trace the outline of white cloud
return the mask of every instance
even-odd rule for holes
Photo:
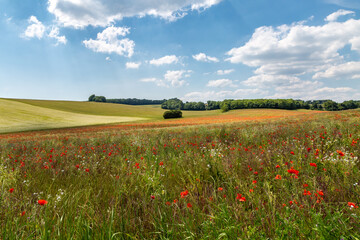
[[[83,41],[84,45],[88,48],[96,52],[107,53],[115,53],[121,56],[125,56],[129,57],[133,56],[135,44],[131,39],[125,38],[119,39],[119,37],[124,37],[130,33],[130,29],[125,27],[117,27],[111,26],[103,30],[103,32],[97,34],[97,39],[95,40],[91,39]]]
[[[351,50],[354,50],[360,52],[360,37],[355,37],[351,39],[350,42],[351,46]]]
[[[170,71],[170,70],[164,74],[164,78],[163,79],[155,78],[146,78],[139,80],[142,82],[150,82],[154,83],[158,86],[163,87],[180,87],[186,84],[186,81],[183,79],[191,76],[189,74],[193,71],[187,70]]]
[[[200,53],[192,56],[195,60],[205,62],[219,62],[219,61],[216,57],[212,57],[208,56],[207,55],[203,53]]]
[[[177,56],[173,55],[167,55],[169,56],[165,56],[158,59],[154,59],[150,60],[150,62],[149,63],[153,65],[158,66],[166,64],[170,64],[177,63],[179,60]]]
[[[220,79],[216,80],[210,80],[206,86],[211,87],[222,87],[220,88],[227,87],[236,87],[236,86],[233,82],[232,80],[226,79]]]
[[[247,99],[260,98],[260,96],[268,93],[267,91],[256,89],[237,89],[233,91],[216,91],[196,92],[192,92],[185,94],[185,96],[181,98],[182,100],[187,101],[201,101],[214,100],[235,99]]]
[[[105,27],[112,23],[125,17],[142,17],[148,15],[173,21],[186,15],[189,10],[200,10],[208,8],[221,2],[223,0],[130,0],[132,1],[124,0],[48,0],[48,11],[53,14],[54,14],[58,22],[65,26],[69,26],[77,28],[82,28],[89,25]]]
[[[234,69],[230,69],[226,70],[218,70],[217,73],[219,75],[226,75],[231,73],[235,71]]]
[[[45,27],[35,16],[31,16],[28,20],[29,24],[30,24],[26,29],[24,33],[24,36],[28,38],[33,38],[35,37],[39,39],[43,38],[46,29]]]
[[[357,79],[360,74],[360,62],[348,62],[346,63],[332,66],[327,69],[323,72],[319,72],[314,75],[313,79],[325,78],[346,79]]]
[[[350,19],[345,22],[329,22],[321,26],[310,26],[297,23],[290,25],[283,25],[275,28],[264,26],[256,29],[250,40],[244,46],[232,49],[227,53],[230,57],[226,60],[232,63],[241,63],[253,67],[257,67],[255,74],[289,75],[287,74],[298,75],[320,71],[329,66],[342,61],[343,57],[339,53],[340,50],[350,43],[353,50],[358,50],[359,44],[357,37],[360,35],[360,20]]]
[[[354,15],[355,13],[354,11],[350,11],[342,9],[339,10],[329,15],[323,20],[327,21],[332,22],[337,20],[340,16],[343,16],[351,14]]]
[[[104,59],[107,61],[111,61],[111,58],[109,56]]]
[[[354,89],[347,87],[329,88],[331,87],[312,88],[308,88],[305,86],[299,85],[300,88],[295,89],[295,88],[290,90],[285,88],[283,90],[282,88],[278,89],[277,93],[268,98],[288,98],[308,100],[321,99],[331,99],[340,102],[347,100],[353,99],[357,99],[360,95]]]
[[[127,62],[126,64],[126,68],[129,69],[138,69],[140,67],[141,63],[139,62]]]
[[[65,36],[59,36],[59,28],[57,27],[53,27],[48,35],[48,37],[56,39],[57,41],[56,45],[60,44],[58,43],[66,44],[67,42],[67,40]]]
[[[257,75],[253,76],[242,82],[244,85],[249,86],[261,88],[273,88],[273,86],[287,86],[303,82],[296,76],[280,75],[275,75],[259,74],[261,75]]]

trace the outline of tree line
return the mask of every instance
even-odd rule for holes
[[[166,101],[166,99],[160,100],[151,100],[145,99],[129,98],[111,99],[106,99],[106,97],[102,96],[97,96],[94,94],[92,94],[88,99],[88,101],[100,102],[113,103],[119,104],[136,105],[159,105]]]
[[[236,109],[254,109],[259,108],[282,109],[292,110],[299,109],[303,109],[335,111],[360,108],[360,101],[351,100],[340,103],[330,100],[311,100],[307,101],[288,99],[244,99],[238,100],[228,99],[220,101],[194,102],[184,102],[177,98],[158,100],[139,99],[135,98],[113,99],[107,99],[103,96],[97,96],[94,94],[89,97],[88,101],[112,103],[134,105],[161,105],[161,109],[176,110],[192,110],[200,111],[221,109],[224,112]]]

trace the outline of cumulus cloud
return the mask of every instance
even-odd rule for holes
[[[323,72],[319,72],[314,75],[313,78],[316,79],[324,78],[347,79],[358,79],[360,75],[360,62],[356,62],[352,61],[354,62],[348,62],[343,64],[331,66]]]
[[[335,21],[341,16],[350,15],[348,14],[354,15],[355,13],[354,11],[344,10],[345,9],[341,9],[329,15],[325,18],[325,21],[329,21],[330,22]]]
[[[186,80],[183,78],[187,78],[190,77],[190,73],[193,71],[187,70],[182,70],[172,71],[168,70],[164,75],[163,79],[157,78],[146,78],[139,80],[142,82],[150,82],[154,83],[158,86],[163,87],[180,87],[186,84]]]
[[[48,35],[48,37],[56,39],[57,43],[56,43],[57,45],[61,43],[62,44],[66,44],[67,42],[67,40],[65,36],[60,36],[59,33],[59,28],[57,27],[53,27]]]
[[[138,69],[140,67],[141,63],[139,62],[127,62],[126,64],[126,68],[129,69]]]
[[[177,56],[173,55],[167,55],[169,56],[165,56],[158,59],[154,59],[150,60],[150,62],[149,63],[156,66],[161,66],[161,65],[177,63],[179,60]]]
[[[269,92],[263,90],[257,89],[235,89],[237,90],[229,91],[220,91],[192,92],[185,94],[185,96],[181,98],[182,100],[187,101],[200,101],[215,100],[232,99],[230,98],[237,99],[247,99],[258,98],[262,95],[266,94]]]
[[[232,80],[228,79],[219,79],[217,80],[210,80],[207,84],[206,86],[211,87],[222,87],[220,88],[227,87],[236,87],[236,86],[233,82]]]
[[[203,62],[219,62],[219,61],[216,57],[212,57],[208,56],[204,53],[200,53],[192,56],[195,60]]]
[[[46,28],[35,16],[31,16],[28,20],[29,24],[30,24],[26,29],[24,33],[24,36],[28,38],[35,38],[35,37],[39,39],[43,38]]]
[[[96,52],[106,53],[110,54],[111,53],[115,53],[121,56],[125,56],[129,57],[133,56],[135,44],[131,39],[125,38],[119,39],[119,37],[124,37],[130,33],[130,28],[122,27],[118,27],[110,26],[101,32],[97,34],[97,38],[95,39],[84,40],[83,42],[86,47]]]
[[[134,0],[130,1],[126,0],[48,0],[48,11],[56,16],[57,21],[63,25],[78,28],[82,28],[89,25],[96,26],[107,26],[112,23],[125,17],[142,17],[148,15],[165,19],[171,21],[173,21],[186,15],[188,11],[195,10],[201,10],[206,9],[221,2],[223,0]]]
[[[226,75],[231,73],[235,71],[234,69],[229,69],[227,70],[219,70],[216,72],[218,76],[219,75]]]
[[[299,75],[314,72],[320,71],[332,64],[340,62],[343,58],[338,51],[350,44],[354,50],[358,50],[358,37],[360,34],[360,20],[350,19],[345,22],[329,22],[320,26],[310,26],[299,23],[288,25],[283,25],[276,28],[265,26],[256,29],[250,40],[243,46],[231,49],[227,54],[230,57],[226,60],[232,63],[242,63],[249,66],[257,68],[255,74],[272,74],[276,75],[293,74]]]
[[[57,26],[47,27],[40,21],[34,16],[32,16],[28,19],[29,25],[24,32],[22,36],[22,37],[27,38],[36,38],[41,39],[45,37],[51,38],[56,40],[56,45],[60,44],[66,44],[67,40],[65,36],[60,36],[59,29]]]

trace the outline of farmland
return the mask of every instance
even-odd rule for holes
[[[151,119],[128,123],[22,133],[12,133],[0,135],[0,182],[1,186],[0,205],[0,238],[7,239],[222,239],[359,239],[360,214],[360,163],[359,159],[360,147],[360,111],[326,112],[271,110],[259,110],[240,110],[222,114],[217,111],[206,112],[204,116],[194,111],[181,120],[160,121],[151,110],[146,117]],[[72,105],[70,109],[58,102],[49,108],[48,103],[41,102],[25,103],[30,106],[80,114],[91,114]],[[119,111],[113,117],[126,117]],[[103,116],[109,116],[103,107]],[[136,117],[130,113],[127,117]]]

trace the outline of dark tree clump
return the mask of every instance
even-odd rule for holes
[[[163,115],[164,120],[165,119],[174,118],[182,118],[182,112],[179,110],[171,110],[169,111],[165,111]]]

